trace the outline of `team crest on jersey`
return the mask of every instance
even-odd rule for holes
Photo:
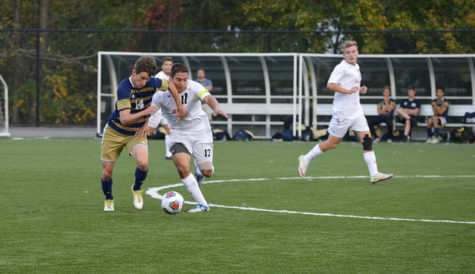
[[[131,97],[133,99],[135,99],[135,95],[133,93]]]

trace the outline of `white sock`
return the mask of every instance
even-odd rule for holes
[[[165,141],[166,153],[166,157],[172,157],[172,153],[170,151],[170,139],[169,135],[165,135]]]
[[[194,176],[190,173],[191,174],[187,177],[183,179],[180,181],[184,184],[188,191],[198,204],[206,205],[208,204],[205,199],[202,193]]]
[[[377,168],[376,159],[374,152],[375,151],[370,151],[372,152],[364,152],[363,155],[368,167],[369,173],[370,173],[370,177],[372,177],[379,173]]]
[[[315,158],[323,153],[318,144],[316,145],[315,145],[313,149],[304,156],[304,161],[309,162]]]

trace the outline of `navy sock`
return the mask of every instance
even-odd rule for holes
[[[432,135],[432,128],[427,128],[427,133],[428,137],[431,137]]]
[[[438,137],[439,135],[439,128],[434,128],[434,133],[435,137]]]
[[[112,187],[113,183],[112,178],[107,182],[103,181],[101,177],[101,181],[103,192],[104,194],[106,199],[113,199],[112,191]]]
[[[146,171],[142,171],[137,167],[135,171],[135,183],[133,187],[133,189],[134,191],[142,189],[141,188],[141,186],[146,178],[148,173],[148,168]]]

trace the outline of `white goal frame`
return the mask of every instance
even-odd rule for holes
[[[8,94],[8,86],[3,77],[0,74],[0,82],[2,83],[4,91],[4,113],[0,113],[3,117],[4,118],[3,129],[0,129],[0,137],[10,137],[9,128],[9,113]]]

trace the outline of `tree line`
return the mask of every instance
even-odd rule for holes
[[[96,111],[97,50],[122,51],[171,52],[290,52],[313,53],[339,53],[342,40],[355,39],[360,47],[360,52],[368,54],[474,53],[475,1],[455,0],[414,1],[362,0],[348,1],[248,0],[236,1],[228,0],[178,1],[152,0],[124,1],[120,0],[98,1],[87,0],[77,1],[43,0],[33,1],[11,0],[0,3],[0,72],[7,81],[10,91],[10,116],[13,123],[33,123],[36,119],[45,124],[94,124]],[[39,53],[39,82],[36,78],[37,53]],[[37,83],[41,91],[37,99]],[[39,29],[48,31],[35,32],[30,29]],[[79,30],[97,30],[88,32]],[[39,105],[38,118],[36,110]]]

